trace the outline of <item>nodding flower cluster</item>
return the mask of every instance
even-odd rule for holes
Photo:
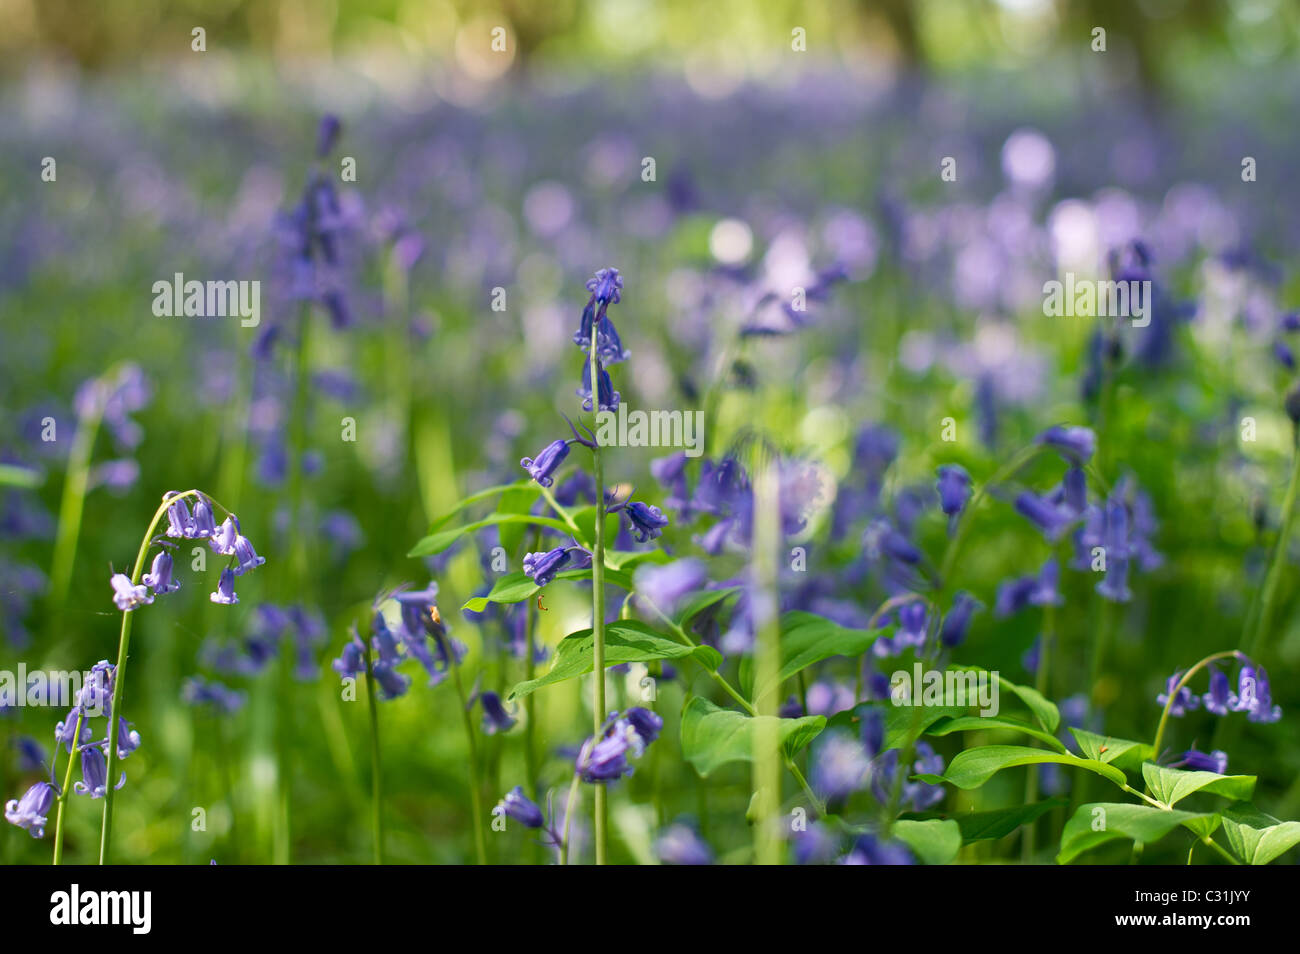
[[[234,578],[266,563],[265,558],[258,555],[252,544],[242,532],[238,518],[230,512],[219,526],[215,521],[212,501],[199,491],[194,493],[196,500],[192,513],[186,501],[187,494],[168,492],[163,499],[175,498],[166,511],[169,523],[165,537],[156,537],[149,543],[160,548],[153,559],[150,571],[142,576],[140,584],[135,584],[125,573],[111,574],[115,605],[124,612],[152,603],[156,597],[180,589],[181,583],[173,578],[174,560],[169,550],[176,545],[167,539],[205,540],[213,552],[230,558],[230,562],[221,572],[217,590],[209,595],[213,603],[232,605],[239,601],[234,589]]]
[[[450,636],[436,604],[438,585],[432,582],[422,591],[399,590],[382,593],[372,604],[371,637],[369,648],[353,627],[351,639],[331,667],[343,678],[355,678],[366,673],[370,652],[370,670],[379,687],[382,699],[389,700],[405,694],[411,683],[410,677],[398,671],[396,667],[412,657],[423,666],[429,678],[428,686],[436,686],[445,679],[452,665],[458,665],[467,651],[465,646]],[[389,599],[397,600],[400,610],[400,621],[394,633],[379,608]]]
[[[1249,722],[1270,723],[1280,720],[1282,713],[1281,707],[1272,701],[1270,681],[1266,670],[1243,654],[1236,653],[1240,666],[1236,692],[1232,691],[1229,676],[1211,663],[1209,691],[1201,696],[1194,695],[1186,685],[1176,690],[1184,674],[1178,671],[1167,680],[1165,691],[1158,695],[1156,702],[1162,706],[1169,704],[1169,715],[1179,717],[1204,705],[1206,710],[1215,715],[1224,716],[1232,712],[1246,712]]]
[[[612,267],[599,270],[585,285],[591,294],[583,311],[578,331],[573,335],[573,341],[589,357],[593,342],[596,350],[598,382],[597,389],[597,411],[616,411],[621,395],[614,390],[607,368],[630,358],[630,352],[624,350],[618,333],[608,314],[608,305],[620,303],[623,281],[617,269]],[[593,398],[590,360],[584,360],[582,387],[575,393],[583,399],[583,410],[591,411]]]
[[[599,376],[597,411],[614,411],[621,395],[613,389],[606,367],[626,360],[629,356],[608,313],[608,305],[620,303],[623,281],[616,268],[600,269],[585,285],[591,293],[573,340],[589,359],[594,346]],[[554,485],[556,472],[568,457],[572,444],[578,443],[595,451],[598,446],[589,428],[585,438],[570,421],[572,437],[557,439],[546,446],[535,456],[521,459],[520,464],[539,485],[548,488]],[[523,572],[540,586],[546,586],[562,570],[581,569],[590,564],[591,554],[576,543],[525,555]],[[606,496],[605,513],[622,512],[627,518],[626,526],[637,543],[645,543],[659,537],[669,521],[660,507],[629,499],[612,504]],[[584,363],[584,387],[576,393],[584,399],[583,410],[593,410],[589,360]],[[604,495],[604,487],[594,492]]]
[[[106,753],[110,744],[116,745],[116,758],[125,759],[141,745],[141,737],[124,718],[113,718],[112,705],[116,668],[110,662],[102,661],[94,666],[65,719],[57,724],[55,731],[56,753],[61,746],[72,756],[74,749],[80,756],[83,778],[72,787],[75,793],[96,799],[104,797],[108,789]],[[5,807],[5,819],[39,838],[43,837],[49,809],[59,792],[52,775],[50,782],[38,782],[31,786],[20,800],[10,800]],[[103,738],[98,738],[90,720],[103,716],[105,721]],[[120,789],[126,782],[124,772],[114,787]]]
[[[583,743],[576,760],[576,772],[583,782],[607,784],[633,772],[629,757],[640,758],[648,746],[656,740],[663,726],[663,719],[653,711],[640,707],[633,707],[621,715],[616,711],[610,713],[601,731]]]

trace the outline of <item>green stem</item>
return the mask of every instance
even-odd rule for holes
[[[592,448],[596,500],[593,555],[592,562],[593,651],[593,736],[598,737],[604,724],[607,711],[605,685],[605,496],[603,460],[598,441]],[[597,786],[594,795],[594,820],[595,862],[598,866],[606,864],[607,816],[606,791],[604,786]],[[589,349],[589,362],[593,415],[599,411],[599,365],[594,328],[592,345]]]
[[[469,751],[471,813],[475,836],[475,847],[477,864],[486,865],[486,851],[480,785],[480,770],[478,748],[476,737],[472,722],[468,700],[464,690],[458,663],[452,663],[451,668]]]
[[[59,617],[66,603],[70,586],[89,479],[90,461],[94,443],[101,423],[101,413],[97,410],[79,422],[70,451],[61,500],[57,533],[51,567],[51,597],[52,617]]]
[[[1263,586],[1258,616],[1253,629],[1249,629],[1243,640],[1242,651],[1248,655],[1254,655],[1261,639],[1269,629],[1273,605],[1287,559],[1287,552],[1292,533],[1298,492],[1300,488],[1300,448],[1293,439],[1293,461],[1291,473],[1284,499],[1281,526]]]
[[[1049,670],[1055,632],[1055,606],[1048,604],[1044,608],[1037,670],[1035,676],[1035,690],[1045,697],[1048,690]],[[1026,824],[1022,844],[1022,863],[1028,864],[1032,862],[1036,847],[1036,821],[1031,821]],[[1037,766],[1029,766],[1026,778],[1025,805],[1032,805],[1038,798],[1038,775]]]
[[[108,732],[107,778],[102,817],[99,864],[106,865],[111,842],[112,810],[114,801],[117,754],[117,741],[116,723],[121,717],[121,704],[134,610],[123,611],[117,658],[114,671],[114,684]],[[140,544],[131,580],[132,586],[138,586],[143,573],[156,526],[171,505],[178,500],[198,493],[194,489],[165,497],[150,522]]]
[[[377,709],[371,650],[367,644],[366,655],[366,676],[370,730],[370,741],[372,756],[372,814],[374,841],[374,864],[380,865],[384,864],[383,845],[384,840],[383,825],[383,815],[381,805],[382,781],[382,770]]]
[[[570,825],[580,780],[580,776],[575,771],[566,800],[565,818],[561,843],[559,861],[560,866],[566,866],[569,862],[570,832]]]
[[[1172,705],[1183,688],[1188,685],[1194,675],[1211,663],[1220,659],[1240,656],[1239,651],[1224,651],[1206,657],[1193,665],[1167,694],[1168,698],[1164,706],[1153,743],[1153,757],[1158,759],[1160,754],[1160,744],[1163,738]]]
[[[1206,846],[1212,848],[1227,861],[1232,865],[1238,866],[1242,863],[1221,847],[1218,843],[1208,836],[1203,836],[1201,840]]]
[[[57,804],[52,865],[61,865],[63,844],[63,822],[66,802],[71,783],[74,764],[79,760],[79,744],[84,715],[84,710],[79,706],[67,765],[62,786],[58,795]],[[59,748],[56,743],[55,756]]]

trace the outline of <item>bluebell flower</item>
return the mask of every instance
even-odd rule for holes
[[[645,748],[657,739],[663,727],[663,719],[656,713],[643,707],[632,707],[625,712],[622,721],[625,725],[625,731],[630,730],[629,741],[633,749],[638,756],[644,753]]]
[[[1128,512],[1122,501],[1114,501],[1107,506],[1107,522],[1105,542],[1106,572],[1102,580],[1096,585],[1096,591],[1105,598],[1115,602],[1127,602],[1133,597],[1128,587],[1129,560],[1128,539]]]
[[[80,706],[75,706],[70,711],[65,719],[57,724],[55,729],[56,749],[61,745],[71,754],[73,745],[81,745],[89,741],[93,734],[88,717],[83,715],[84,711]],[[81,730],[78,738],[73,739],[73,735],[76,730],[79,715],[81,719]]]
[[[621,292],[624,284],[617,268],[609,267],[598,270],[593,278],[587,281],[586,286],[596,302],[618,304],[621,300]]]
[[[354,627],[351,632],[351,638],[344,646],[339,658],[333,661],[331,667],[342,677],[350,677],[355,678],[366,671],[366,647]]]
[[[946,465],[938,468],[936,487],[940,500],[940,506],[943,513],[952,517],[960,515],[971,495],[971,478],[965,469],[959,465]]]
[[[1210,753],[1206,753],[1193,749],[1183,753],[1178,762],[1174,763],[1173,767],[1186,769],[1194,771],[1207,771],[1222,775],[1226,773],[1228,761],[1227,754],[1221,750],[1216,750]]]
[[[528,798],[521,786],[516,786],[498,802],[496,814],[503,814],[518,821],[526,827],[532,829],[539,829],[544,827],[545,821],[542,811],[532,800]]]
[[[77,794],[88,795],[93,799],[103,798],[107,792],[107,766],[104,754],[97,745],[90,745],[81,749],[81,762],[83,779],[74,784],[74,790]],[[121,789],[127,779],[124,771],[114,788]]]
[[[811,753],[810,784],[823,799],[830,801],[841,800],[866,787],[871,766],[871,758],[861,742],[851,735],[841,732],[833,732],[824,735],[818,740]]]
[[[1232,707],[1236,711],[1245,711],[1249,721],[1259,723],[1271,723],[1280,720],[1282,713],[1280,706],[1272,702],[1269,678],[1263,666],[1254,665],[1243,665],[1239,675],[1239,686],[1236,700]]]
[[[671,615],[680,599],[701,588],[707,583],[707,571],[702,561],[687,558],[663,565],[645,564],[637,568],[634,575],[636,590],[663,613]]]
[[[173,558],[167,550],[161,550],[155,557],[152,563],[151,571],[142,577],[142,583],[151,588],[155,595],[162,595],[180,589],[181,583],[173,579]]]
[[[1216,715],[1223,716],[1229,713],[1233,700],[1228,675],[1216,667],[1210,666],[1209,690],[1202,698],[1206,710]]]
[[[192,538],[205,539],[210,538],[216,529],[212,508],[207,499],[203,495],[199,495],[193,511],[187,535]]]
[[[1185,685],[1176,694],[1168,710],[1171,716],[1179,717],[1199,707],[1201,700],[1192,693]],[[1166,685],[1166,690],[1157,697],[1157,704],[1163,707],[1169,702],[1172,693],[1183,677],[1181,670],[1168,678]]]
[[[239,564],[232,570],[237,577],[257,567],[265,564],[266,560],[257,554],[248,538],[241,534],[235,539],[233,554]]]
[[[599,395],[598,393],[599,411],[616,411],[618,407],[620,398],[620,392],[614,390],[610,376],[599,362],[597,363]],[[592,391],[590,362],[584,361],[582,372],[582,386],[575,393],[583,399],[582,408],[587,411],[592,411]]]
[[[520,460],[520,464],[542,487],[549,487],[554,483],[553,475],[570,452],[570,441],[565,439],[558,439],[550,444],[537,455],[536,459],[526,457]]]
[[[1061,454],[1064,458],[1073,463],[1086,463],[1095,453],[1096,436],[1091,429],[1084,427],[1054,426],[1039,434],[1035,442],[1049,447]]]
[[[236,542],[241,535],[238,519],[229,514],[223,522],[212,534],[208,541],[211,549],[218,554],[226,556],[234,555]]]
[[[1049,543],[1055,543],[1073,524],[1079,516],[1065,507],[1057,505],[1031,491],[1025,490],[1015,498],[1014,506],[1016,510],[1032,522]]]
[[[645,504],[638,501],[634,501],[627,504],[624,509],[631,523],[637,543],[643,543],[660,536],[663,528],[670,524],[668,519],[659,507]]]
[[[239,601],[234,589],[234,574],[231,568],[225,566],[221,573],[217,590],[210,594],[210,601],[218,604],[233,605],[238,603]]]
[[[328,156],[333,150],[341,131],[341,123],[338,117],[332,114],[327,114],[321,118],[318,128],[316,155],[319,160]]]
[[[493,691],[485,691],[478,697],[483,710],[482,725],[484,735],[491,735],[501,732],[506,732],[516,724],[517,720],[507,713],[498,694]]]
[[[689,866],[703,866],[713,864],[713,853],[708,846],[690,826],[676,822],[664,830],[654,843],[654,849],[660,861],[666,865]]]
[[[181,498],[174,501],[169,507],[167,513],[169,525],[165,532],[168,537],[183,538],[192,536],[194,528],[192,517],[185,499]]]
[[[117,757],[124,760],[141,746],[141,735],[131,727],[124,718],[117,719],[118,729],[116,744],[117,748]]]
[[[558,547],[549,551],[526,554],[523,561],[523,572],[541,588],[551,582],[559,572],[567,568],[572,559],[571,552],[577,550],[590,559],[590,555],[580,547]]]
[[[197,676],[185,680],[182,685],[181,698],[186,704],[196,706],[207,705],[224,714],[234,714],[245,704],[246,694],[241,691],[234,690],[215,680],[210,681]]]
[[[120,611],[130,611],[142,605],[149,605],[155,600],[145,585],[134,585],[126,574],[116,573],[111,576],[110,582],[114,590],[114,602]]]
[[[840,850],[840,842],[834,833],[822,822],[814,821],[804,830],[793,834],[793,846],[795,862],[800,865],[821,865],[828,864],[835,860]]]
[[[921,811],[928,810],[944,798],[943,786],[917,781],[908,781],[908,776],[915,774],[943,774],[944,764],[942,757],[935,753],[927,742],[919,741],[914,746],[914,762],[903,778],[899,806],[909,806],[910,810]],[[899,749],[895,748],[886,751],[874,759],[871,780],[873,793],[881,804],[889,804],[898,769]]]
[[[686,466],[689,459],[683,451],[668,456],[654,459],[649,464],[650,474],[663,488],[667,493],[664,506],[678,511],[683,520],[689,516],[689,507],[690,497],[686,474]]]
[[[901,843],[882,841],[872,834],[863,834],[855,840],[853,847],[842,861],[844,865],[873,865],[906,866],[916,864],[915,860],[908,848]]]
[[[37,740],[29,736],[20,736],[14,741],[19,753],[19,771],[24,772],[36,772],[44,769],[46,762],[46,754],[43,748]]]
[[[982,604],[965,591],[959,591],[954,597],[949,611],[943,618],[939,636],[941,644],[949,649],[959,645],[965,640],[972,618],[977,611],[982,608]]]
[[[54,790],[52,785],[41,780],[30,787],[20,800],[9,800],[5,806],[5,820],[29,832],[33,838],[43,838],[48,813],[54,802]]]

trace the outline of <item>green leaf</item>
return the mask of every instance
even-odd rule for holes
[[[1253,805],[1233,806],[1223,812],[1223,828],[1230,846],[1236,855],[1249,865],[1263,865],[1271,862],[1300,843],[1300,822],[1290,821],[1284,822],[1258,811]]]
[[[941,865],[948,864],[955,860],[962,844],[962,834],[957,822],[953,820],[930,819],[926,820],[899,820],[894,823],[893,833],[910,847],[923,862],[929,865]]]
[[[1225,796],[1238,801],[1249,801],[1253,794],[1256,777],[1241,775],[1226,776],[1207,771],[1186,771],[1157,765],[1146,761],[1142,766],[1143,777],[1153,796],[1171,808],[1182,799],[1198,791],[1204,791]]]
[[[1023,746],[991,745],[962,751],[955,756],[943,775],[924,774],[917,777],[932,784],[947,782],[965,790],[979,787],[995,774],[1003,769],[1020,766],[1047,763],[1053,763],[1082,768],[1096,773],[1121,786],[1126,785],[1126,778],[1118,768],[1093,760],[1083,759],[1068,753],[1056,753]]]
[[[527,514],[540,494],[540,487],[532,480],[526,486],[509,488],[502,495],[496,509],[496,513]],[[513,553],[523,540],[526,527],[522,524],[510,523],[501,525],[499,536],[500,544],[507,553]]]
[[[624,663],[693,657],[712,671],[722,663],[722,657],[716,650],[706,646],[689,646],[668,638],[636,620],[620,620],[607,624],[605,632],[605,662],[607,667]],[[594,667],[594,642],[591,628],[570,634],[558,645],[550,670],[541,677],[517,684],[509,693],[508,702],[521,698],[541,688],[592,672]]]
[[[1067,864],[1086,850],[1116,839],[1128,839],[1141,844],[1148,844],[1158,841],[1180,826],[1199,831],[1213,831],[1219,821],[1216,814],[1202,814],[1156,808],[1152,806],[1129,803],[1088,803],[1080,806],[1064,827],[1061,840],[1061,850],[1057,857],[1058,864]]]
[[[996,840],[1012,833],[1022,825],[1034,821],[1050,810],[1068,804],[1068,798],[1053,798],[1031,804],[1002,809],[968,813],[951,816],[958,825],[964,842],[969,843],[984,840]]]
[[[530,478],[525,478],[513,483],[489,487],[461,499],[445,514],[433,521],[429,526],[428,533],[432,533],[445,526],[463,509],[474,504],[512,490],[520,490],[532,487],[535,492],[534,496],[540,495],[540,487]]]
[[[490,592],[484,596],[474,597],[467,601],[462,608],[474,612],[482,612],[490,602],[505,604],[522,602],[531,598],[541,590],[532,579],[517,571],[499,577]],[[592,572],[590,568],[563,571],[555,576],[555,581],[591,579]],[[631,579],[624,573],[606,568],[606,581],[611,584],[626,588],[631,586]]]
[[[1150,745],[1134,741],[1099,735],[1071,726],[1070,730],[1079,746],[1084,757],[1107,763],[1114,763],[1117,767],[1138,770],[1142,762],[1152,757],[1153,751]]]
[[[998,674],[973,666],[950,665],[950,669],[987,673],[990,676],[996,677],[1001,690],[1010,691],[1021,700],[1047,732],[1053,734],[1058,730],[1060,718],[1058,708],[1035,689],[1013,683]]]
[[[676,622],[684,629],[691,620],[701,612],[739,592],[742,587],[736,586],[700,591],[689,596],[678,609],[676,615]]]
[[[751,698],[756,698],[815,663],[836,656],[857,656],[870,647],[879,634],[880,630],[866,630],[850,629],[823,617],[803,611],[793,611],[782,615],[780,640],[781,664],[774,683],[754,687]]]
[[[454,529],[437,531],[421,539],[408,553],[408,557],[418,557],[434,555],[445,550],[465,534],[492,525],[521,523],[549,527],[566,533],[570,532],[566,524],[559,519],[529,514],[510,514],[494,513],[483,519]]]
[[[825,716],[808,716],[792,719],[763,716],[751,717],[734,710],[721,708],[700,697],[693,697],[687,705],[682,716],[680,731],[683,756],[694,766],[701,776],[707,776],[722,765],[740,761],[752,761],[756,734],[759,730],[774,731],[785,754],[792,755],[812,741],[826,724]]]
[[[1067,753],[1067,748],[1056,737],[1024,722],[1004,717],[963,716],[959,717],[942,717],[926,730],[927,735],[942,736],[959,731],[975,731],[1001,729],[1020,732],[1040,740],[1060,752]]]
[[[661,564],[669,562],[672,558],[662,550],[656,549],[638,551],[628,551],[606,550],[605,566],[615,569],[623,569],[633,567],[645,563],[652,563]]]

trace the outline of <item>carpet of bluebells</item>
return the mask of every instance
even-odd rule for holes
[[[0,107],[0,485],[0,747],[0,859],[8,863],[341,863],[1258,864],[1295,859],[1300,819],[1296,508],[1300,325],[1294,77],[1258,73],[1158,104],[1044,82],[899,83],[887,89],[831,74],[709,98],[655,74],[581,87],[515,84],[474,105],[334,111],[329,95],[281,85],[82,83],[43,73],[6,87]],[[1044,283],[1066,274],[1149,283],[1149,321],[1045,314]],[[154,284],[184,280],[260,282],[260,321],[156,313]],[[699,444],[604,439],[598,411],[670,410],[704,425]],[[998,706],[905,688],[925,672],[997,689]],[[84,673],[72,698],[35,700],[18,673]]]

